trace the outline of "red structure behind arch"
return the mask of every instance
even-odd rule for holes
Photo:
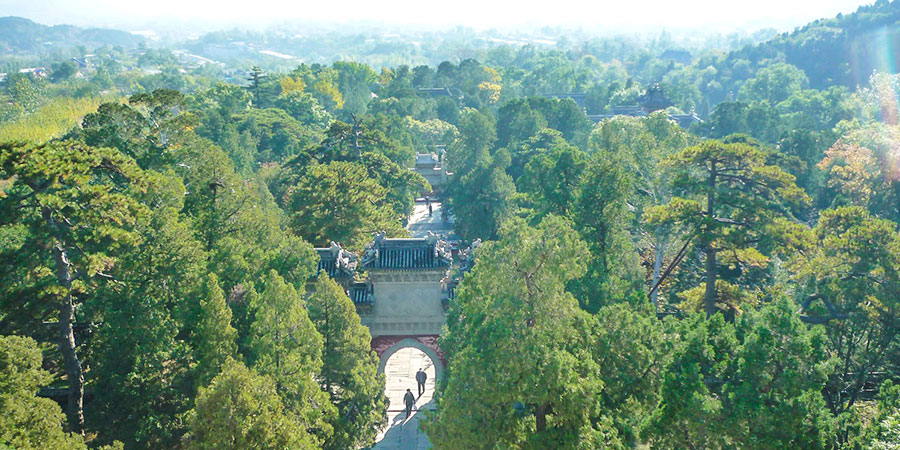
[[[402,340],[407,339],[411,339],[415,340],[432,351],[437,354],[441,364],[446,366],[446,357],[438,345],[438,335],[383,335],[372,339],[371,346],[372,350],[375,351],[380,360],[386,351]]]

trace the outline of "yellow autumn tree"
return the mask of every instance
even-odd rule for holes
[[[483,67],[484,70],[488,77],[488,80],[484,81],[479,84],[479,89],[488,92],[489,97],[488,98],[489,103],[494,104],[500,100],[502,86],[501,84],[502,78],[497,70],[489,67]]]
[[[306,86],[305,82],[300,78],[296,78],[288,76],[279,80],[282,95],[286,95],[295,92],[303,92]]]

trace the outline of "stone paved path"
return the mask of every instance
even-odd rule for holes
[[[411,237],[424,237],[429,230],[445,238],[449,237],[454,227],[454,219],[451,214],[446,222],[441,220],[441,212],[442,204],[439,202],[432,202],[432,215],[428,216],[427,204],[422,200],[417,200],[415,206],[414,210],[410,217],[406,228],[409,230]]]
[[[433,409],[432,398],[435,385],[435,372],[433,364],[429,357],[423,352],[417,349],[409,347],[400,350],[393,354],[387,362],[385,367],[386,383],[386,393],[390,401],[388,412],[388,426],[379,432],[374,450],[422,450],[432,448],[424,432],[419,429],[419,420],[423,411]],[[422,367],[428,375],[425,392],[417,401],[414,409],[410,418],[406,419],[404,410],[403,399],[407,389],[411,389],[413,394],[417,394],[417,385],[415,379],[415,373]]]

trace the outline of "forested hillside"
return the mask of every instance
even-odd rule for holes
[[[783,34],[767,42],[754,46],[748,46],[731,54],[730,58],[734,61],[744,59],[763,66],[766,60],[783,58],[786,62],[796,66],[805,72],[812,86],[821,89],[836,84],[851,87],[862,84],[873,71],[889,71],[897,69],[897,62],[900,57],[898,50],[900,41],[900,4],[886,0],[878,0],[874,4],[860,7],[855,13],[817,21],[789,33]]]
[[[92,48],[103,46],[122,46],[128,48],[134,48],[143,42],[143,38],[127,32],[118,30],[98,28],[81,28],[67,25],[49,26],[38,24],[28,19],[17,17],[0,17],[0,49],[5,54],[21,55],[26,54],[38,54],[51,51],[55,46],[63,48],[81,46]]]
[[[446,305],[447,324],[438,341],[448,363],[423,427],[435,449],[549,448],[888,449],[900,447],[900,77],[894,68],[900,2],[880,1],[853,14],[819,21],[761,44],[687,51],[664,42],[643,44],[610,38],[544,45],[503,43],[465,48],[465,56],[431,65],[369,64],[351,60],[266,66],[216,61],[177,49],[116,47],[105,41],[79,55],[35,55],[42,71],[8,69],[0,88],[0,448],[350,449],[371,447],[386,419],[385,376],[349,292],[321,270],[316,250],[336,242],[359,254],[380,230],[388,237],[408,237],[405,226],[418,196],[440,199],[453,215],[459,248],[474,252],[474,265],[451,268],[460,285]],[[411,169],[418,153],[432,153],[446,169],[446,184],[436,188]],[[2,37],[33,24],[0,25]],[[15,45],[32,46],[26,32]]]

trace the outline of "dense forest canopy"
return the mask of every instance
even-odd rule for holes
[[[854,13],[817,21],[779,36],[769,31],[695,46],[659,38],[593,37],[504,42],[464,30],[430,34],[431,40],[346,33],[301,36],[237,31],[211,33],[190,41],[157,43],[112,30],[47,27],[19,18],[0,18],[0,23],[0,298],[0,448],[368,448],[387,421],[385,383],[369,334],[346,290],[319,270],[316,249],[337,243],[359,253],[377,232],[401,238],[417,198],[427,194],[449,208],[461,248],[472,247],[474,266],[452,267],[459,284],[439,341],[448,363],[423,428],[435,448],[772,448],[887,449],[900,447],[900,58],[900,2],[880,0]],[[431,153],[446,169],[446,184],[436,187],[411,169],[420,153]]]

